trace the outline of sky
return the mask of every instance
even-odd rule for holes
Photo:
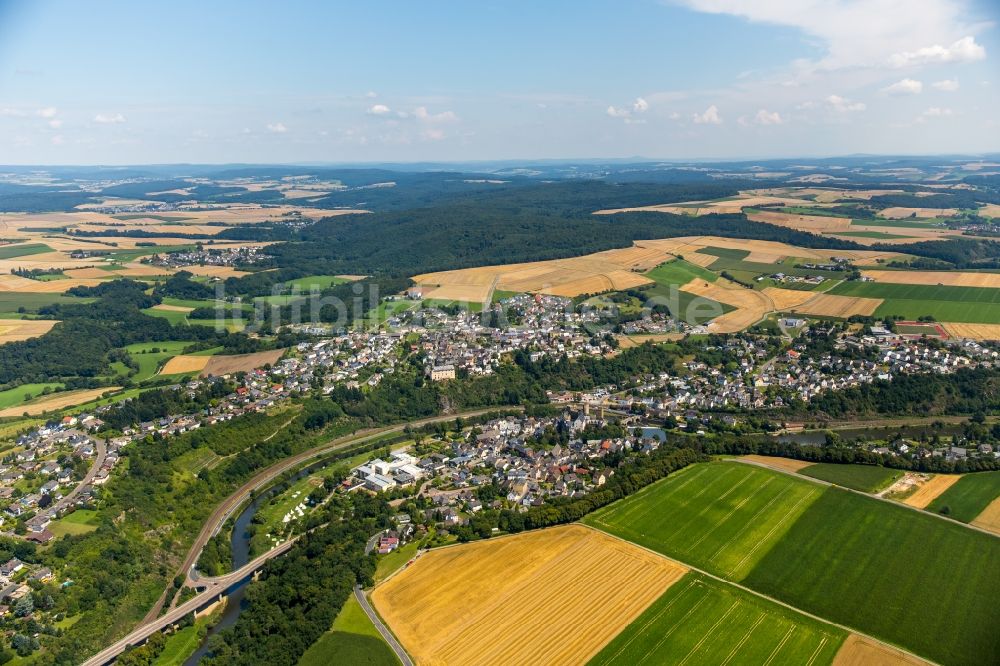
[[[0,164],[262,163],[509,160],[641,157],[670,160],[829,156],[853,154],[978,154],[1000,150],[1000,7],[999,0],[385,0],[378,2],[149,1],[0,0]]]

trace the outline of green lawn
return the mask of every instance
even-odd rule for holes
[[[202,628],[207,624],[207,618],[202,618],[193,624],[183,628],[167,637],[163,650],[152,662],[152,666],[182,666],[185,662],[199,647],[203,639]]]
[[[50,383],[35,383],[23,384],[15,388],[0,392],[0,408],[6,408],[18,405],[28,400],[39,396],[42,391],[47,388],[54,390],[62,388],[64,384],[48,382]]]
[[[591,665],[620,664],[629,666],[640,663],[701,665],[708,666],[728,663],[744,665],[783,664],[830,664],[847,634],[838,628],[818,621],[719,581],[692,572],[676,583],[590,661]]]
[[[1000,578],[995,567],[1000,558],[1000,539],[900,506],[830,487],[796,522],[744,580],[743,584],[801,609],[902,646],[944,664],[1000,664],[1000,642],[995,628],[1000,620]]]
[[[727,578],[824,619],[849,626],[945,664],[1000,663],[1000,643],[995,628],[1000,620],[1000,579],[995,570],[1000,557],[1000,539],[924,513],[834,487],[825,487],[781,473],[731,462],[694,465],[587,517],[585,522],[687,563]]]
[[[322,636],[304,653],[298,662],[299,666],[326,666],[330,664],[358,664],[374,666],[393,666],[400,663],[394,653],[381,637],[352,594],[345,603],[329,631]]]
[[[415,556],[419,546],[419,541],[413,541],[388,554],[379,556],[375,576],[376,583],[380,582],[401,568],[411,559]]]
[[[711,271],[681,259],[677,259],[660,265],[643,275],[661,285],[669,286],[671,285],[682,286],[697,278],[712,282],[718,279],[717,275]]]
[[[823,492],[823,488],[813,482],[731,461],[692,466],[586,517],[584,522],[717,575],[740,581]]]
[[[99,524],[99,517],[96,511],[79,509],[52,523],[47,528],[57,537],[68,535],[76,535],[85,534],[96,530]]]
[[[53,251],[50,247],[41,243],[29,243],[27,244],[0,245],[0,259],[9,259]]]
[[[927,507],[928,511],[946,513],[950,517],[963,522],[971,522],[994,500],[1000,497],[1000,472],[978,472],[964,475],[958,481],[939,496]]]
[[[903,471],[870,465],[819,463],[800,470],[800,474],[832,483],[851,489],[872,493],[877,492],[887,487],[892,483],[903,476]]]

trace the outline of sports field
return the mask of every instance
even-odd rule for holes
[[[372,602],[406,649],[418,663],[463,664],[581,663],[592,657],[686,573],[685,568],[645,550],[580,525],[571,525],[430,551],[373,591]]]
[[[1000,539],[912,509],[737,461],[694,465],[587,517],[586,522],[705,570],[736,581],[794,607],[901,646],[943,664],[1000,663],[1000,639],[994,628],[1000,620],[1000,578],[990,564],[1000,560]],[[928,600],[933,600],[934,612],[928,612]]]
[[[688,467],[624,500],[589,515],[584,522],[717,575],[736,580],[744,578],[824,490],[820,485],[754,466],[729,461]]]
[[[818,463],[801,470],[800,474],[848,488],[869,493],[877,492],[887,487],[903,476],[903,471],[870,465]]]
[[[979,472],[962,475],[960,479],[927,505],[927,510],[939,513],[945,513],[950,517],[963,522],[972,522],[995,500],[1000,496],[1000,472]]]
[[[841,629],[818,621],[729,585],[693,572],[672,587],[589,662],[593,665],[614,664],[679,664],[713,666],[719,664],[761,665],[766,664],[830,664],[847,635]]]

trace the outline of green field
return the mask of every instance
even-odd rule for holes
[[[52,304],[86,304],[97,300],[92,298],[82,298],[46,293],[14,292],[2,292],[0,296],[0,312],[9,313],[17,312],[21,307],[30,312],[36,312],[38,308]]]
[[[994,628],[1000,620],[1000,580],[994,564],[1000,560],[1000,539],[912,509],[777,472],[731,462],[695,465],[585,518],[585,522],[708,571],[742,583],[749,588],[827,620],[849,626],[947,665],[1000,663],[1000,640]]]
[[[940,220],[935,218],[919,219],[897,219],[875,218],[873,219],[856,219],[852,221],[852,226],[873,226],[891,228],[903,228],[922,229],[935,228]]]
[[[975,664],[1000,663],[1000,643],[995,627],[1000,619],[1000,580],[993,563],[1000,561],[1000,540],[907,508],[831,487],[803,514],[742,583],[805,611],[855,628],[945,664]]]
[[[292,280],[286,283],[286,288],[290,290],[296,290],[300,292],[308,292],[314,288],[320,290],[331,286],[351,282],[347,279],[331,275],[316,275]]]
[[[870,465],[819,463],[800,470],[799,474],[824,481],[855,490],[872,493],[877,492],[887,487],[896,480],[903,476],[903,471]]]
[[[717,575],[740,581],[823,492],[822,486],[784,474],[733,462],[721,462],[689,467],[621,501],[589,515],[584,522]]]
[[[681,259],[677,259],[660,265],[644,274],[644,276],[654,281],[658,284],[667,286],[674,285],[680,287],[690,282],[694,279],[702,279],[713,283],[719,277],[713,272]]]
[[[359,664],[367,666],[393,666],[400,663],[390,647],[386,644],[353,595],[348,598],[329,631],[322,636],[302,655],[298,662],[299,666],[326,666],[330,664]]]
[[[751,253],[747,250],[745,250],[730,248],[706,247],[699,249],[698,254],[704,254],[732,260],[741,260],[746,258]]]
[[[405,565],[411,559],[415,556],[420,545],[419,541],[413,541],[405,545],[388,554],[379,556],[376,568],[375,579],[376,584],[382,581]]]
[[[44,244],[38,243],[29,243],[31,244],[8,245],[0,245],[0,259],[9,259],[43,253],[53,251],[50,247]]]
[[[49,388],[53,390],[59,389],[64,386],[60,383],[32,383],[28,384],[23,384],[15,388],[0,392],[0,409],[18,405],[32,398],[38,397],[45,388]]]
[[[90,532],[96,530],[99,524],[99,517],[97,511],[89,510],[79,509],[52,523],[47,528],[57,537],[68,535],[76,535],[85,534]]]
[[[963,522],[971,522],[994,500],[1000,497],[1000,472],[978,472],[965,475],[928,505],[927,510],[940,513],[946,513],[950,517]]]
[[[847,634],[835,626],[828,625],[714,579],[692,572],[676,583],[590,661],[592,665],[615,664],[629,665],[643,663],[704,665],[709,666],[728,663],[745,665],[766,664],[830,664]]]
[[[914,320],[929,315],[940,321],[979,323],[994,323],[1000,320],[1000,289],[930,285],[919,285],[861,282],[843,282],[827,292],[838,295],[885,299],[873,314],[877,317],[895,315]]]

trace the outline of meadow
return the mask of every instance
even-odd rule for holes
[[[0,392],[0,409],[15,406],[40,395],[43,390],[47,388],[54,391],[63,387],[62,383],[53,383],[35,383],[23,384],[17,387]]]
[[[694,465],[584,519],[588,523],[712,573],[716,573],[807,612],[859,630],[945,664],[1000,663],[1000,643],[993,628],[1000,619],[1000,578],[991,564],[1000,560],[1000,540],[952,522],[890,503],[757,467],[731,461]],[[933,613],[928,611],[927,600],[934,599]]]
[[[612,664],[632,665],[642,663],[679,664],[712,666],[716,664],[830,664],[847,635],[843,630],[811,618],[722,582],[691,572],[671,588],[589,662],[593,666]]]
[[[38,243],[32,244],[6,245],[0,245],[0,259],[9,259],[43,253],[52,251],[52,248],[44,244]]]
[[[873,493],[884,489],[903,476],[903,471],[870,465],[818,463],[800,470],[800,474],[848,488],[864,492]]]
[[[950,517],[963,522],[971,522],[975,519],[995,500],[1000,496],[1000,472],[979,472],[964,475],[928,505],[927,510],[938,513],[945,513]]]
[[[778,542],[795,521],[823,492],[823,487],[805,480],[753,466],[728,461],[688,467],[624,500],[613,504],[586,517],[584,522],[714,574],[737,580],[744,578],[771,547]]]
[[[712,282],[719,278],[715,273],[682,259],[678,259],[660,265],[644,274],[647,277],[653,280],[659,285],[675,285],[679,287],[688,283],[692,280],[698,278]]]
[[[323,666],[338,663],[366,666],[393,666],[400,663],[395,654],[382,638],[353,595],[348,598],[329,631],[319,638],[299,659],[298,666]]]

